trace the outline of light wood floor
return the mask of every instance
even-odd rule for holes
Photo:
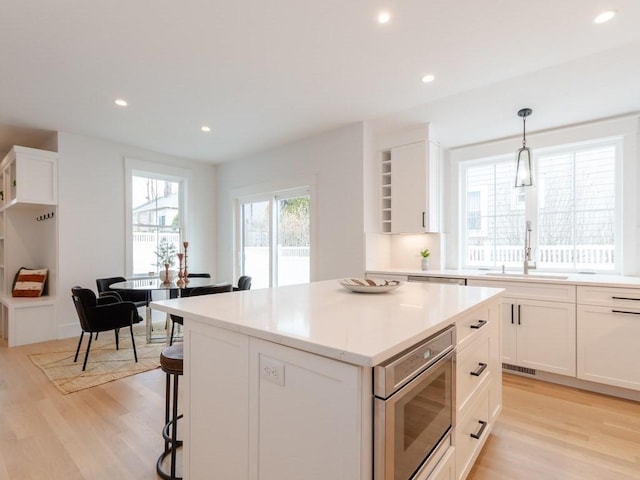
[[[640,403],[588,392],[513,375],[503,374],[503,411],[468,480],[607,480],[640,479]]]
[[[163,447],[160,431],[164,417],[164,375],[159,369],[66,396],[60,394],[28,357],[29,353],[41,352],[75,344],[75,338],[8,349],[0,345],[0,480],[44,479],[87,480],[115,479],[156,480],[155,462]],[[617,399],[505,374],[504,379],[504,409],[495,428],[468,480],[601,480],[640,479],[640,403]]]

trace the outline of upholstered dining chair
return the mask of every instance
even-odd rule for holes
[[[234,287],[233,290],[236,291],[246,290],[250,290],[252,281],[252,277],[244,275],[239,277],[237,287]]]
[[[85,371],[92,340],[93,334],[106,331],[114,330],[115,336],[116,350],[119,350],[119,329],[129,327],[130,331],[135,362],[138,362],[133,330],[133,324],[142,320],[138,313],[136,305],[132,302],[122,302],[116,296],[110,295],[98,298],[92,290],[77,286],[72,288],[72,297],[82,329],[73,362],[77,361],[83,338],[85,332],[89,333],[89,340],[84,359],[82,370]]]
[[[127,279],[123,277],[110,277],[108,278],[100,278],[96,279],[97,290],[100,296],[104,296],[106,294],[112,295],[115,293],[123,301],[133,302],[138,307],[147,307],[150,301],[148,290],[132,290],[116,289],[110,288],[110,285],[119,282],[123,282]]]
[[[230,284],[224,284],[222,285],[217,285],[197,287],[191,288],[188,297],[214,294],[230,292],[233,290],[233,286]],[[171,334],[169,343],[170,347],[173,344],[175,324],[183,325],[184,322],[182,317],[172,314],[171,313],[170,317],[172,321]]]

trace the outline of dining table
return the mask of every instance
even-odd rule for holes
[[[183,284],[178,285],[177,281],[166,282],[157,277],[136,278],[110,284],[109,288],[116,290],[143,290],[148,292],[148,298],[152,298],[152,291],[165,291],[167,298],[177,298],[183,296],[193,288],[203,286],[224,285],[229,282],[217,283],[211,278],[195,277],[190,278]],[[167,314],[167,322],[166,335],[160,336],[153,336],[152,321],[152,313],[148,302],[145,309],[145,317],[146,337],[147,343],[169,342],[170,329],[169,326],[170,318]]]

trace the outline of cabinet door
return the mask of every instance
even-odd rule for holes
[[[501,358],[503,363],[515,365],[517,364],[517,334],[516,301],[515,299],[503,297],[502,306],[502,319],[501,323],[502,327],[502,354]]]
[[[370,450],[370,444],[363,442],[361,434],[362,420],[360,371],[358,367],[253,338],[250,340],[251,358],[251,374],[258,378],[251,381],[252,387],[251,395],[253,418],[251,422],[250,438],[255,440],[250,465],[258,470],[250,473],[249,478],[258,478],[262,480],[349,480],[372,477],[362,475],[361,463],[365,449]],[[366,456],[369,466],[372,460]]]
[[[579,305],[577,313],[577,378],[640,391],[640,350],[637,343],[640,338],[640,309],[603,307]]]
[[[438,231],[438,179],[437,158],[429,159],[429,150],[433,150],[435,156],[435,148],[429,149],[429,142],[419,142],[398,147],[391,148],[391,166],[392,170],[391,181],[391,233],[415,233],[434,232]]]
[[[576,350],[576,308],[574,303],[549,302],[529,300],[519,300],[517,304],[517,364],[523,367],[541,370],[557,374],[575,376],[576,370],[575,354]]]

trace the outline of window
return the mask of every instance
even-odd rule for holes
[[[532,239],[533,258],[537,263],[538,269],[565,271],[593,271],[612,272],[617,270],[615,251],[619,235],[620,212],[616,208],[618,201],[615,188],[619,171],[621,139],[608,140],[585,144],[534,150],[534,187],[514,188],[515,162],[512,155],[489,158],[484,160],[461,162],[460,166],[462,223],[461,221],[462,268],[493,267],[521,268],[524,260],[525,225],[527,220],[532,220]],[[486,201],[482,199],[482,191],[486,191]]]
[[[169,263],[172,269],[177,268],[177,256],[182,236],[182,189],[184,183],[182,179],[165,177],[143,172],[133,171],[131,175],[131,272],[132,276],[154,274],[163,268],[163,263]]]
[[[311,199],[308,188],[298,190],[276,193],[240,201],[241,250],[241,274],[252,276],[252,288],[263,288],[310,282],[311,248]]]

